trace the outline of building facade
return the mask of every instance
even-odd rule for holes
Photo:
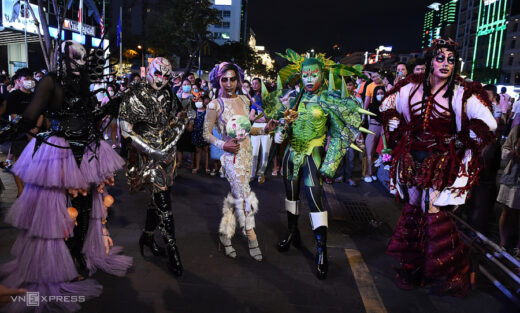
[[[506,85],[516,85],[520,87],[520,4],[515,9],[514,7],[512,13],[517,13],[511,16],[507,25],[507,29],[502,65],[502,76],[500,82]]]
[[[462,62],[462,72],[472,79],[480,81],[484,83],[498,83],[505,79],[505,75],[502,74],[507,38],[508,24],[511,17],[512,9],[518,6],[518,4],[513,4],[516,0],[461,0],[460,5],[456,40],[459,44]]]
[[[208,30],[213,34],[214,41],[218,44],[221,45],[227,42],[242,42],[246,44],[249,38],[247,35],[247,1],[243,0],[214,0],[214,8],[220,11],[222,20],[220,25],[211,25]]]
[[[458,0],[450,0],[443,3],[435,2],[429,5],[425,14],[424,24],[423,27],[421,44],[423,48],[429,47],[434,39],[441,37],[444,38],[454,38],[456,34],[457,10]]]
[[[1,0],[0,7],[0,68],[7,70],[11,76],[16,70],[23,67],[27,67],[35,71],[46,68],[37,33],[43,34],[42,24],[40,23],[40,29],[37,28],[35,18],[29,9],[26,1],[8,0]],[[68,10],[63,22],[62,29],[60,36],[62,40],[74,40],[84,45],[88,49],[91,47],[98,47],[101,42],[99,25],[91,11],[85,6],[81,33],[79,28],[78,17],[78,4],[73,4]],[[57,20],[51,8],[51,1],[42,4],[43,8],[47,13],[47,21],[49,28],[49,35],[55,38],[58,38],[58,29]],[[39,8],[36,0],[27,1],[39,22]]]

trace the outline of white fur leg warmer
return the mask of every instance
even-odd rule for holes
[[[236,219],[234,213],[233,215],[234,209],[234,200],[235,200],[231,194],[228,194],[224,200],[223,207],[223,215],[220,224],[219,229],[219,233],[225,235],[230,239],[234,236],[236,227]]]
[[[245,236],[245,231],[250,230],[255,228],[255,220],[254,216],[258,211],[258,200],[255,193],[251,192],[249,196],[245,199],[235,199],[235,214],[238,220],[238,222]]]

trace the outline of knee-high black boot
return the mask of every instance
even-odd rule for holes
[[[300,238],[300,234],[297,225],[298,221],[299,207],[299,200],[293,201],[285,199],[285,204],[287,213],[288,223],[288,234],[285,238],[278,242],[277,247],[280,252],[285,252],[289,250],[291,243],[296,247],[299,247],[301,242]]]
[[[317,251],[316,253],[317,277],[320,279],[325,279],[327,275],[328,271],[328,267],[327,248],[326,244],[327,242],[327,226],[322,226],[315,229],[314,232],[316,240]]]
[[[86,261],[82,251],[84,243],[88,230],[90,220],[90,216],[92,204],[92,196],[89,192],[86,197],[81,195],[71,200],[72,206],[76,208],[78,212],[78,215],[76,220],[77,224],[74,229],[73,233],[74,233],[73,237],[69,237],[66,242],[72,256],[76,264],[78,271],[86,275],[87,271]]]
[[[144,258],[144,246],[148,247],[154,256],[165,256],[165,250],[161,247],[158,246],[154,238],[154,232],[159,222],[159,218],[157,214],[157,210],[155,206],[151,206],[151,207],[147,209],[146,219],[145,223],[145,227],[139,240],[140,252]]]
[[[169,261],[170,269],[175,276],[181,276],[183,272],[183,268],[178,249],[176,245],[174,221],[172,212],[171,211],[171,201],[170,196],[169,191],[162,191],[154,194],[154,199],[159,211],[160,220],[159,227],[163,238],[167,246],[167,250]]]

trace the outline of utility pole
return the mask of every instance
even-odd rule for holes
[[[121,78],[122,76],[123,71],[122,66],[122,54],[123,56],[122,50],[123,52],[122,45],[122,10],[122,6],[120,6],[120,41],[120,61],[119,63],[120,73]]]

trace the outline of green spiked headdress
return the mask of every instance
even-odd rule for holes
[[[279,75],[282,84],[286,84],[293,85],[297,83],[301,80],[301,72],[304,65],[318,64],[322,70],[324,77],[329,77],[329,85],[330,83],[330,78],[333,77],[332,86],[341,86],[341,76],[353,76],[366,77],[361,73],[361,69],[358,65],[353,67],[342,64],[337,64],[323,53],[316,53],[299,54],[291,49],[287,49],[285,54],[278,53],[276,54],[290,62],[290,64],[280,70]]]

